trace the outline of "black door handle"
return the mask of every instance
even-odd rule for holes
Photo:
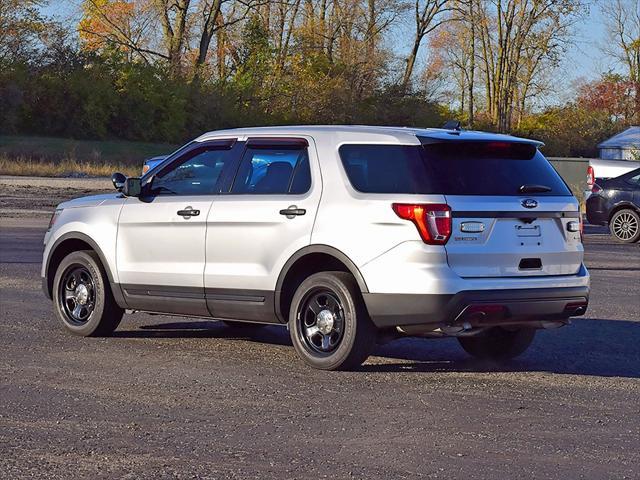
[[[191,207],[187,207],[186,209],[177,211],[177,214],[183,217],[188,218],[193,216],[197,216],[200,214],[200,210],[192,209]]]
[[[301,208],[297,208],[294,204],[286,209],[283,209],[278,212],[282,215],[288,216],[286,217],[288,218],[292,218],[296,216],[306,215],[306,210]]]

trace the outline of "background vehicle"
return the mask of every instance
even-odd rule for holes
[[[610,231],[618,240],[628,243],[637,242],[640,238],[640,167],[628,173],[612,179],[602,180],[594,185],[591,195],[586,203],[587,209],[587,218],[590,223],[596,225],[609,225]]]
[[[121,193],[76,199],[59,205],[46,238],[42,273],[44,290],[53,299],[56,313],[66,329],[81,335],[103,335],[115,330],[125,309],[214,318],[239,326],[239,322],[288,325],[295,350],[308,365],[325,370],[356,367],[370,355],[379,333],[458,337],[462,347],[475,357],[502,360],[519,355],[531,344],[536,329],[563,326],[570,316],[585,314],[589,293],[589,276],[584,266],[578,202],[538,149],[538,142],[508,136],[456,130],[351,126],[250,128],[207,133],[181,148],[141,179],[115,174],[112,180]]]
[[[142,170],[142,175],[146,174],[149,171],[166,159],[168,157],[165,155],[163,156],[156,156],[148,159],[144,162]]]
[[[586,174],[587,174],[587,182],[588,190],[584,192],[585,201],[590,197],[594,185],[596,184],[601,185],[604,180],[617,177],[625,174],[635,169],[640,168],[640,162],[627,160],[614,160],[590,159]]]

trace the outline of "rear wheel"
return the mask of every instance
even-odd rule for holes
[[[523,328],[516,330],[511,330],[501,327],[493,327],[483,332],[473,336],[465,337],[458,337],[458,340],[463,349],[469,354],[480,359],[502,361],[514,358],[523,353],[531,344],[535,336],[535,329],[529,328]]]
[[[124,312],[116,303],[112,293],[105,273],[102,268],[99,258],[93,251],[77,251],[71,253],[62,260],[56,271],[53,286],[55,312],[65,328],[76,335],[85,336],[108,336],[116,329],[120,322]]]
[[[322,272],[310,276],[302,282],[293,296],[289,317],[289,326],[292,342],[299,356],[309,365],[315,368],[326,370],[343,370],[353,368],[363,363],[373,350],[376,339],[376,329],[369,317],[356,282],[352,275],[344,272]]]
[[[632,243],[638,241],[640,238],[640,215],[632,209],[623,209],[616,212],[611,219],[610,228],[611,233],[619,240],[626,243]]]

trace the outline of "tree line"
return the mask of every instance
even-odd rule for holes
[[[600,10],[610,36],[605,48],[610,58],[617,58],[616,68],[594,81],[577,85],[570,100],[549,108],[542,99],[555,95],[563,61],[589,6],[582,0],[82,0],[76,22],[52,20],[42,13],[46,0],[1,0],[0,13],[0,131],[4,133],[32,133],[84,138],[118,138],[179,143],[206,130],[248,125],[357,123],[437,127],[450,118],[460,119],[465,127],[521,134],[545,140],[549,154],[591,156],[598,141],[632,123],[640,123],[640,4],[635,0],[609,0]]]

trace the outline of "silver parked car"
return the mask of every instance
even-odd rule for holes
[[[342,370],[361,364],[371,352],[380,335],[456,336],[465,350],[476,357],[502,360],[521,354],[531,342],[537,329],[565,325],[570,317],[586,313],[590,279],[583,262],[580,216],[576,199],[538,149],[538,142],[507,136],[455,130],[352,126],[242,128],[206,133],[171,155],[162,165],[140,179],[114,174],[115,193],[66,201],[56,209],[46,236],[42,271],[43,287],[63,325],[75,335],[108,335],[116,329],[126,309],[220,319],[232,325],[287,325],[296,351],[311,367]]]

